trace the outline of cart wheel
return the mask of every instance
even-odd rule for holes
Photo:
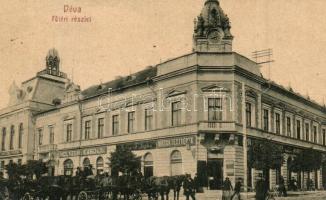
[[[87,200],[87,193],[85,191],[81,191],[78,196],[78,200]]]

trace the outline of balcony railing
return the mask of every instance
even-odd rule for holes
[[[39,152],[48,152],[57,150],[57,145],[55,144],[47,144],[49,145],[45,145],[39,146]]]
[[[207,121],[205,122],[200,122],[199,126],[199,130],[203,131],[207,130],[208,131],[236,131],[236,126],[235,122],[221,122],[223,121],[213,122]]]

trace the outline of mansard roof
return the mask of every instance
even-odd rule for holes
[[[82,91],[82,95],[84,99],[90,98],[96,96],[107,93],[109,90],[114,91],[119,90],[132,86],[145,83],[151,80],[151,78],[155,77],[157,73],[157,69],[156,65],[155,67],[150,66],[150,67],[125,77],[120,77],[114,80],[104,83],[97,85],[92,86]]]

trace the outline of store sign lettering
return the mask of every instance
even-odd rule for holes
[[[20,154],[23,153],[19,150],[12,150],[14,151],[10,151],[0,152],[0,156],[7,156]]]
[[[196,143],[196,138],[195,136],[191,136],[189,137],[182,137],[167,139],[162,139],[157,141],[157,147],[159,148],[174,147],[190,145],[195,145]]]
[[[77,150],[63,151],[60,152],[60,157],[69,157],[82,156],[95,155],[102,154],[106,154],[107,152],[107,148],[105,147],[98,147],[94,148],[89,148]]]
[[[132,142],[118,145],[117,148],[121,148],[133,150],[142,150],[160,148],[176,147],[183,146],[188,146],[186,145],[192,146],[196,144],[196,136],[189,136],[187,137],[180,137],[164,139],[155,140],[147,141]]]

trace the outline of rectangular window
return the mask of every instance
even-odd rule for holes
[[[5,149],[6,142],[5,144],[6,140],[6,128],[3,128],[2,131],[2,135],[1,150],[4,151],[5,151],[6,147]]]
[[[51,126],[49,128],[49,144],[53,144],[54,142],[54,128],[55,127]]]
[[[38,129],[38,137],[39,135],[38,140],[39,138],[38,142],[40,146],[41,145],[43,144],[43,129]]]
[[[23,127],[23,123],[22,122],[19,126],[19,137],[18,144],[18,148],[22,148],[23,133],[24,133]]]
[[[15,128],[12,124],[10,132],[10,150],[14,149],[14,138],[15,132]]]
[[[280,134],[281,127],[280,120],[280,114],[279,113],[275,113],[275,130],[276,134]]]
[[[313,126],[313,142],[316,143],[317,143],[317,126]]]
[[[71,142],[72,140],[72,124],[67,124],[66,129],[66,142]]]
[[[251,121],[252,113],[251,104],[250,103],[246,103],[246,123],[247,127],[251,127],[252,125]]]
[[[222,120],[223,109],[222,106],[222,99],[220,98],[209,98],[208,101],[208,121],[217,121]]]
[[[113,116],[112,117],[112,131],[113,135],[118,135],[119,133],[119,115],[115,115]]]
[[[172,103],[172,126],[176,126],[181,124],[181,102],[180,101]]]
[[[153,129],[153,109],[145,109],[145,130],[148,131]]]
[[[309,128],[309,123],[305,123],[305,133],[306,139],[305,137],[306,141],[309,141],[309,137],[310,131],[309,132],[310,126]]]
[[[323,129],[323,145],[326,146],[326,129]]]
[[[291,134],[291,119],[292,118],[288,117],[286,119],[286,126],[287,136],[289,136],[290,138]]]
[[[128,133],[133,133],[134,131],[135,114],[135,112],[129,112],[128,115]]]
[[[297,133],[297,139],[300,139],[301,137],[301,121],[299,120],[298,119],[296,123],[297,127],[296,125]]]
[[[84,139],[86,140],[90,139],[91,124],[91,121],[89,120],[87,121],[85,121],[85,132]]]
[[[263,127],[264,131],[269,131],[269,110],[265,109],[263,111]]]
[[[104,118],[99,118],[98,121],[98,138],[103,138],[104,132]]]

